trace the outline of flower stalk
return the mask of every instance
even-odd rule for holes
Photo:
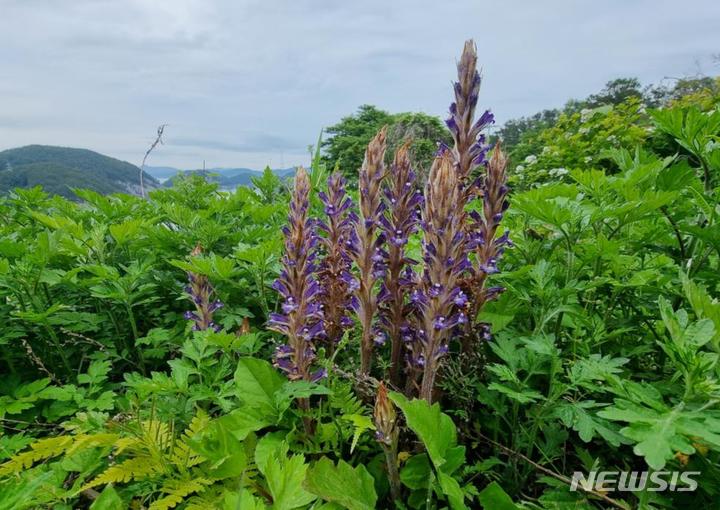
[[[401,493],[401,484],[398,467],[398,458],[397,454],[398,446],[399,430],[397,426],[397,416],[394,405],[388,397],[387,389],[384,383],[380,382],[378,388],[374,410],[374,422],[376,429],[376,438],[382,447],[385,454],[388,473],[388,478],[393,500],[400,501]]]
[[[477,50],[472,40],[467,40],[461,58],[457,65],[458,80],[454,85],[455,100],[450,107],[450,115],[446,123],[452,134],[454,142],[452,152],[458,172],[465,185],[465,204],[469,203],[479,196],[482,200],[482,213],[474,211],[469,214],[465,229],[471,238],[469,243],[474,253],[471,273],[461,285],[468,295],[467,313],[469,317],[462,343],[462,352],[467,353],[473,350],[477,340],[490,337],[488,324],[477,323],[477,318],[485,303],[498,296],[504,289],[500,287],[486,287],[488,276],[498,272],[497,262],[506,247],[511,245],[507,232],[496,238],[498,227],[508,204],[507,199],[506,172],[507,160],[498,143],[494,149],[492,159],[487,161],[488,146],[483,131],[494,122],[494,115],[487,110],[475,121],[475,115],[481,82],[481,76],[477,68]],[[481,179],[473,180],[472,175],[477,167],[486,169]]]
[[[325,254],[319,265],[317,276],[318,281],[322,282],[323,291],[320,298],[323,310],[327,347],[331,354],[346,329],[352,326],[352,321],[348,314],[353,291],[357,290],[357,281],[351,274],[352,260],[351,256],[353,232],[353,226],[356,216],[352,209],[352,200],[347,196],[345,187],[346,181],[339,173],[334,173],[328,179],[328,191],[318,193],[319,197],[324,205],[324,211],[327,217],[327,222],[317,221],[318,229],[325,234],[319,240]]]
[[[424,233],[423,246],[423,257],[425,265],[422,283],[411,296],[417,310],[417,340],[415,347],[416,363],[422,367],[422,379],[420,397],[432,404],[433,390],[440,360],[448,351],[448,342],[456,328],[466,323],[466,317],[463,311],[467,303],[467,298],[460,287],[461,279],[471,267],[468,257],[468,238],[465,228],[465,213],[463,209],[465,190],[451,154],[443,149],[433,163],[425,189],[425,200],[422,219]]]
[[[411,266],[418,262],[411,259],[406,254],[406,246],[411,235],[417,231],[419,220],[419,207],[424,200],[416,185],[416,173],[412,170],[409,154],[409,144],[406,143],[397,150],[390,171],[387,185],[384,190],[387,207],[382,223],[387,243],[387,267],[380,293],[380,303],[381,322],[391,343],[391,355],[389,373],[391,383],[397,387],[401,386],[401,369],[404,364],[405,342],[410,338],[407,299],[415,285],[416,276]]]
[[[386,146],[386,129],[382,128],[368,145],[359,177],[359,196],[360,216],[355,224],[354,245],[353,254],[359,273],[359,284],[353,300],[353,306],[358,316],[361,327],[361,343],[360,348],[361,374],[368,375],[371,367],[374,345],[384,343],[384,334],[374,327],[373,320],[378,308],[378,301],[374,285],[385,275],[386,252],[383,250],[384,236],[380,229],[385,205],[382,200],[381,187],[386,171],[384,161]]]
[[[310,181],[307,173],[301,166],[296,173],[287,226],[283,230],[285,238],[285,252],[281,262],[282,270],[278,279],[273,283],[273,287],[283,298],[282,313],[271,313],[267,327],[286,336],[288,342],[275,348],[274,364],[292,380],[317,381],[325,375],[324,370],[311,371],[311,366],[315,356],[315,340],[324,337],[323,315],[320,300],[321,288],[315,277],[316,266],[315,262],[318,239],[314,230],[314,222],[308,217],[310,188]]]
[[[204,331],[209,329],[214,331],[218,331],[222,328],[213,321],[214,312],[223,307],[223,303],[219,300],[213,299],[214,295],[214,289],[205,275],[188,272],[187,274],[189,283],[185,288],[186,292],[195,305],[195,311],[186,311],[184,315],[185,319],[193,322],[193,331]],[[198,244],[191,252],[191,257],[199,257],[202,253],[202,247]]]

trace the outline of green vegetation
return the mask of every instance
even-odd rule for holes
[[[322,143],[323,153],[323,160],[330,169],[339,168],[347,178],[353,181],[357,179],[357,172],[362,163],[366,147],[377,131],[384,126],[388,126],[388,145],[387,158],[390,162],[398,147],[409,140],[411,144],[410,150],[418,170],[427,172],[431,164],[439,141],[447,144],[451,142],[450,134],[438,118],[422,113],[407,113],[391,114],[370,105],[361,105],[356,114],[345,117],[341,121],[325,130],[327,137]]]
[[[105,189],[76,191],[72,201],[31,187],[0,195],[0,490],[0,509],[318,509],[406,509],[563,510],[716,508],[720,488],[720,96],[713,80],[672,91],[652,109],[633,81],[624,81],[596,96],[595,103],[543,114],[512,126],[509,208],[496,220],[512,239],[499,264],[502,272],[486,271],[493,294],[477,317],[463,318],[482,333],[466,344],[468,329],[455,329],[439,355],[434,391],[420,399],[417,374],[408,368],[400,384],[392,384],[390,345],[375,345],[365,374],[360,371],[361,329],[347,298],[354,285],[341,289],[341,313],[353,318],[334,342],[302,330],[283,333],[283,317],[297,312],[297,302],[279,298],[294,291],[272,282],[301,280],[315,269],[304,248],[319,249],[325,285],[338,275],[329,268],[330,232],[344,232],[357,207],[342,208],[346,194],[340,177],[327,178],[336,165],[348,176],[357,170],[367,148],[371,163],[382,169],[384,135],[373,130],[390,119],[397,126],[424,126],[425,117],[392,116],[368,106],[330,131],[325,162],[318,152],[308,173],[299,171],[295,190],[270,170],[230,193],[196,174],[176,179],[171,187],[151,191],[147,200]],[[695,471],[696,491],[569,490],[574,471]],[[423,292],[423,269],[454,264],[433,258],[426,241],[457,224],[452,214],[440,227],[421,223],[393,245],[419,265],[402,279]],[[491,195],[492,173],[503,161],[497,149],[489,165],[472,169],[485,175],[484,198],[469,199],[465,213],[504,203],[504,191]],[[433,161],[433,177],[424,198],[451,208],[433,186],[444,187],[452,167],[447,151]],[[307,339],[307,349],[293,352],[320,370],[295,377],[284,344]],[[24,158],[23,150],[0,152],[0,159],[29,176],[47,162]],[[67,172],[86,172],[96,165],[85,150],[53,163]],[[396,149],[405,136],[388,128],[387,146],[395,164],[388,172],[396,177],[408,154]],[[355,251],[334,261],[354,275],[361,272]],[[393,288],[408,300],[401,317],[417,318],[411,292]],[[377,215],[400,210],[389,200],[376,204]],[[119,163],[103,174],[116,181],[127,167]],[[319,243],[308,233],[318,223],[299,219],[323,219]],[[431,139],[439,126],[433,122],[419,139]],[[476,268],[482,252],[472,251],[469,263]],[[300,259],[309,272],[292,273]],[[389,185],[379,170],[372,182]],[[308,307],[300,320],[319,316]],[[470,310],[455,293],[456,307]]]
[[[104,194],[125,192],[124,193],[139,194],[139,167],[88,150],[38,145],[31,145],[25,147],[7,150],[0,152],[0,194],[5,193],[14,188],[41,186],[49,193],[71,198],[75,196],[72,190],[76,188],[87,188]],[[160,184],[146,173],[145,178],[145,185],[150,189],[156,188]]]
[[[612,174],[620,170],[608,151],[645,144],[652,150],[663,156],[673,156],[678,149],[677,144],[662,130],[656,131],[648,108],[696,107],[702,111],[712,110],[720,97],[720,78],[706,78],[680,79],[671,87],[661,86],[650,86],[643,89],[636,79],[626,78],[609,81],[603,90],[583,100],[570,100],[562,110],[546,110],[531,117],[508,121],[495,135],[502,140],[514,166],[513,185],[524,188],[541,184],[559,177],[567,179],[571,169],[596,168]],[[687,155],[682,146],[679,150]]]

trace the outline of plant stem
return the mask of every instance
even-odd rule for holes
[[[393,445],[390,446],[383,444],[383,449],[385,453],[386,461],[388,472],[388,477],[392,499],[395,501],[401,501],[401,486],[398,467],[397,464],[397,444],[396,440]]]

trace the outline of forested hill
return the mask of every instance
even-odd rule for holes
[[[46,192],[74,198],[72,188],[88,188],[104,194],[119,192],[134,194],[140,194],[140,169],[135,165],[85,149],[38,145],[31,145],[0,152],[0,195],[16,187],[30,187],[41,185]],[[146,189],[158,188],[160,182],[145,172],[144,181]]]

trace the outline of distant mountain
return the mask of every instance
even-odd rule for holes
[[[172,186],[173,178],[180,174],[203,174],[210,180],[217,182],[222,189],[233,189],[239,186],[252,184],[251,177],[260,177],[263,171],[246,168],[213,168],[202,170],[184,170],[168,167],[156,167],[146,166],[146,172],[158,179],[162,181],[164,186]],[[296,168],[272,169],[275,174],[282,178],[293,176]]]
[[[132,164],[84,149],[37,145],[31,145],[0,152],[0,194],[17,187],[25,188],[41,185],[46,192],[73,198],[72,188],[88,188],[104,194],[119,192],[140,195],[139,168]],[[145,171],[144,182],[146,190],[157,189],[161,184]]]

